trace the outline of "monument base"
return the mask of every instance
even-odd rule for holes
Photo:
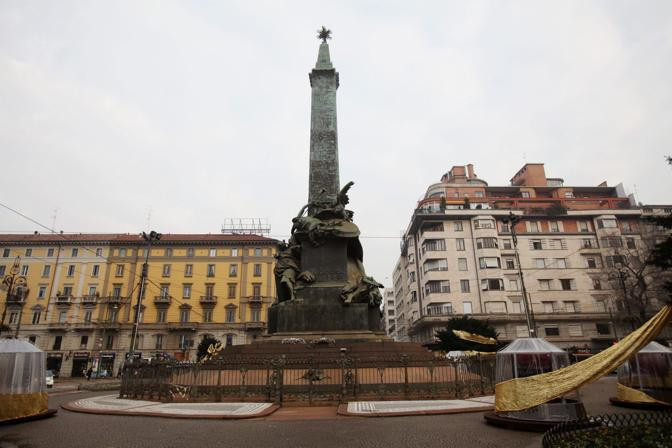
[[[309,344],[313,341],[317,341],[321,339],[332,340],[337,344],[350,344],[364,342],[394,342],[385,332],[361,331],[314,331],[312,332],[305,332],[277,333],[269,334],[263,336],[261,342],[279,342],[291,338],[297,338],[302,339]]]
[[[330,333],[344,333],[379,334],[384,335],[381,325],[380,310],[365,303],[353,303],[345,306],[340,299],[340,288],[325,285],[308,287],[299,291],[296,299],[273,304],[269,309],[268,318],[268,332],[270,336],[281,334],[285,337],[301,337],[298,333],[304,333],[320,335]],[[362,340],[372,340],[368,336]]]

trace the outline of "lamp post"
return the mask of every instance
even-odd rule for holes
[[[3,329],[7,310],[9,303],[15,303],[20,305],[22,310],[23,305],[23,301],[27,295],[28,289],[26,286],[27,281],[25,276],[19,275],[20,271],[20,257],[17,256],[7,275],[3,278],[2,283],[7,289],[5,304],[0,321],[0,335]],[[20,327],[21,313],[20,311],[15,336],[17,338]]]
[[[528,301],[527,291],[525,285],[524,278],[517,245],[517,236],[515,226],[520,220],[520,217],[510,212],[508,217],[503,219],[503,223],[509,223],[512,236],[512,240],[514,248],[515,257],[518,268],[518,272],[521,284],[524,308],[526,316],[526,322],[528,329],[528,335],[532,338],[536,337],[536,323],[535,323],[533,310],[531,305]]]
[[[145,284],[148,273],[148,261],[151,250],[152,242],[160,240],[161,234],[152,230],[149,234],[142,232],[141,236],[147,242],[146,247],[145,260],[142,267],[141,276],[139,283],[135,314],[134,315],[134,323],[131,341],[131,345],[128,354],[127,359],[132,361],[134,354],[138,336],[139,323],[141,310],[141,302],[144,295]]]

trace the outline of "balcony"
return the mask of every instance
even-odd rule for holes
[[[200,303],[203,305],[216,305],[218,297],[216,296],[200,296]]]
[[[69,305],[71,304],[73,299],[72,295],[57,295],[56,298],[56,304],[59,305]]]
[[[168,322],[168,331],[183,332],[188,331],[193,332],[197,331],[199,323],[195,322]]]
[[[249,323],[245,323],[245,330],[248,331],[261,331],[265,330],[266,326],[266,322],[247,322]]]
[[[12,294],[7,297],[6,303],[9,305],[21,305],[25,304],[25,297],[24,295],[16,294]]]
[[[86,304],[91,305],[96,304],[99,298],[99,296],[97,295],[84,295],[81,300],[82,304]]]
[[[109,331],[113,331],[118,332],[120,329],[120,323],[111,321],[109,322],[99,322],[97,326],[99,330]]]
[[[261,296],[251,296],[249,297],[248,298],[248,303],[253,304],[261,304],[263,301]]]
[[[123,300],[121,296],[107,296],[109,297],[101,298],[102,301],[103,299],[106,303],[114,305],[115,304],[121,304],[122,300]]]
[[[91,322],[80,322],[72,325],[73,326],[75,331],[91,331],[95,330],[95,325]]]
[[[154,304],[158,306],[169,306],[171,302],[171,300],[170,296],[166,296],[163,295],[159,296],[155,296],[154,299]]]
[[[69,328],[69,324],[65,322],[51,322],[49,323],[48,324],[48,330],[51,331],[65,331]]]
[[[430,316],[450,316],[454,313],[453,312],[452,306],[433,306],[431,305],[427,307],[427,315]]]

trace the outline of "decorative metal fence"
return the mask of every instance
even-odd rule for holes
[[[461,360],[446,360],[442,359],[415,361],[403,355],[395,357],[361,360],[346,356],[326,359],[311,357],[297,359],[284,357],[253,359],[245,357],[214,360],[202,364],[161,362],[157,363],[135,362],[126,365],[123,370],[120,397],[154,400],[165,402],[180,401],[203,402],[236,401],[299,402],[341,402],[361,400],[438,399],[461,398],[491,394],[494,390],[495,357],[474,357]]]
[[[672,411],[660,411],[656,412],[600,415],[587,417],[579,420],[562,423],[555,426],[544,434],[542,441],[543,448],[577,447],[629,447],[672,446]]]

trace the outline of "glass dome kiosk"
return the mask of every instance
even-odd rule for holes
[[[57,410],[48,410],[48,396],[46,390],[46,354],[25,340],[15,339],[0,339],[0,424],[14,423],[21,421],[53,415]]]
[[[646,345],[634,356],[619,367],[617,371],[618,377],[617,396],[609,398],[611,403],[618,406],[645,409],[672,409],[672,349],[654,341]]]
[[[517,378],[522,378],[550,372],[570,365],[568,353],[543,339],[539,338],[518,338],[496,354],[496,382],[498,383]],[[584,407],[578,396],[578,392],[574,393],[522,411],[502,412],[494,412],[486,413],[484,417],[488,423],[506,428],[533,431],[544,431],[559,423],[579,419],[586,415]]]

